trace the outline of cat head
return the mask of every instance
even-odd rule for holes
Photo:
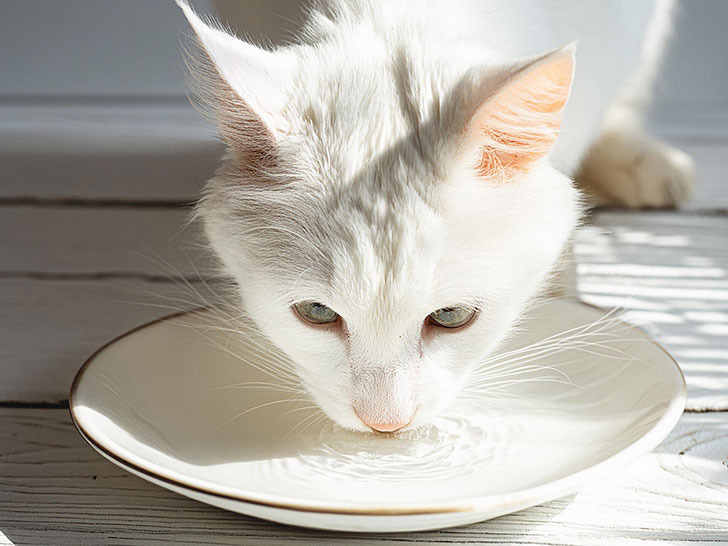
[[[202,21],[181,1],[201,47],[190,68],[229,148],[223,165],[208,185],[197,209],[210,243],[239,288],[241,306],[263,332],[290,357],[304,386],[328,415],[342,426],[362,430],[388,430],[423,425],[455,399],[472,370],[504,339],[555,264],[579,216],[578,196],[569,179],[552,168],[548,161],[571,85],[574,59],[572,47],[505,64],[479,59],[480,52],[431,52],[426,63],[415,47],[386,43],[365,26],[334,32],[323,16],[308,32],[316,41],[267,52]]]

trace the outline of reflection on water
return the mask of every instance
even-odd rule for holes
[[[413,431],[385,435],[353,431],[328,423],[296,439],[296,449],[286,456],[257,461],[256,472],[262,486],[274,491],[283,489],[305,492],[315,484],[322,498],[370,501],[417,500],[416,491],[443,499],[447,497],[457,498],[489,486],[498,491],[506,490],[512,479],[505,479],[505,469],[520,461],[525,454],[520,440],[524,433],[518,420],[479,413],[477,417],[448,416],[439,418],[429,425]],[[514,448],[522,453],[514,458]],[[486,478],[493,473],[494,480]]]
[[[484,415],[480,424],[463,417],[441,417],[430,425],[416,430],[389,435],[378,435],[347,430],[330,423],[318,432],[319,448],[300,456],[299,462],[314,472],[329,474],[333,471],[341,477],[354,477],[360,480],[373,479],[379,482],[407,480],[413,477],[432,479],[446,479],[471,473],[474,465],[484,464],[493,459],[499,444],[499,435],[496,424],[504,421],[489,421]],[[491,422],[488,428],[482,425]]]

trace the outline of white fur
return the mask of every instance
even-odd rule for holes
[[[208,97],[230,149],[225,163],[209,183],[198,209],[210,241],[228,273],[237,280],[244,312],[294,361],[303,383],[326,413],[343,426],[366,430],[354,409],[370,422],[407,422],[416,408],[410,428],[424,424],[453,400],[472,369],[500,344],[552,270],[580,216],[579,198],[568,177],[596,135],[612,98],[637,65],[654,2],[608,1],[364,1],[321,5],[312,15],[301,43],[273,52],[261,51],[201,22],[185,3],[180,2],[221,81],[206,67]],[[573,92],[556,149],[518,172],[483,178],[474,167],[483,144],[469,142],[468,120],[504,87],[517,84],[520,75],[571,50],[542,54],[575,39],[579,42]],[[473,324],[454,332],[423,329],[424,319],[436,309],[457,304],[475,304],[480,310]],[[291,311],[292,303],[311,299],[333,308],[344,319],[344,330],[309,327]],[[538,134],[547,127],[523,108],[523,121]],[[235,97],[219,89],[228,85]]]

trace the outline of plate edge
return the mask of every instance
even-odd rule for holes
[[[623,450],[592,466],[553,482],[501,496],[502,503],[490,503],[486,506],[476,503],[437,507],[375,508],[364,508],[356,509],[302,505],[253,499],[205,489],[199,486],[181,482],[144,468],[114,453],[97,442],[83,427],[74,411],[74,399],[83,374],[97,356],[108,347],[126,337],[155,324],[210,310],[208,307],[197,307],[189,310],[173,313],[139,325],[113,338],[94,351],[84,362],[75,375],[69,393],[69,410],[72,421],[79,433],[91,447],[119,466],[133,470],[139,474],[184,490],[188,490],[214,497],[266,507],[303,512],[336,515],[365,516],[408,516],[471,512],[522,505],[523,509],[569,494],[572,490],[571,482],[589,482],[579,479],[585,473],[593,472],[597,468],[611,467],[612,472],[633,462],[635,457],[625,459],[619,455],[637,450],[644,442],[650,447],[643,452],[648,454],[670,433],[683,413],[687,397],[687,385],[683,371],[671,353],[639,326],[617,319],[627,326],[637,330],[666,355],[673,364],[681,379],[682,385],[680,396],[673,400],[660,419],[649,431]],[[610,311],[577,298],[552,298],[556,300],[567,301],[603,312]],[[548,487],[557,492],[543,496],[541,489]],[[525,492],[531,492],[532,502],[523,498]],[[610,471],[601,471],[602,477]],[[522,498],[509,498],[519,494]],[[647,437],[652,441],[646,442]]]

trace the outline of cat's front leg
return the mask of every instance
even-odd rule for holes
[[[693,160],[685,153],[647,134],[637,127],[612,127],[601,135],[583,160],[575,178],[579,186],[592,196],[596,205],[612,205],[636,208],[670,208],[679,206],[691,197],[695,186],[695,168]]]

